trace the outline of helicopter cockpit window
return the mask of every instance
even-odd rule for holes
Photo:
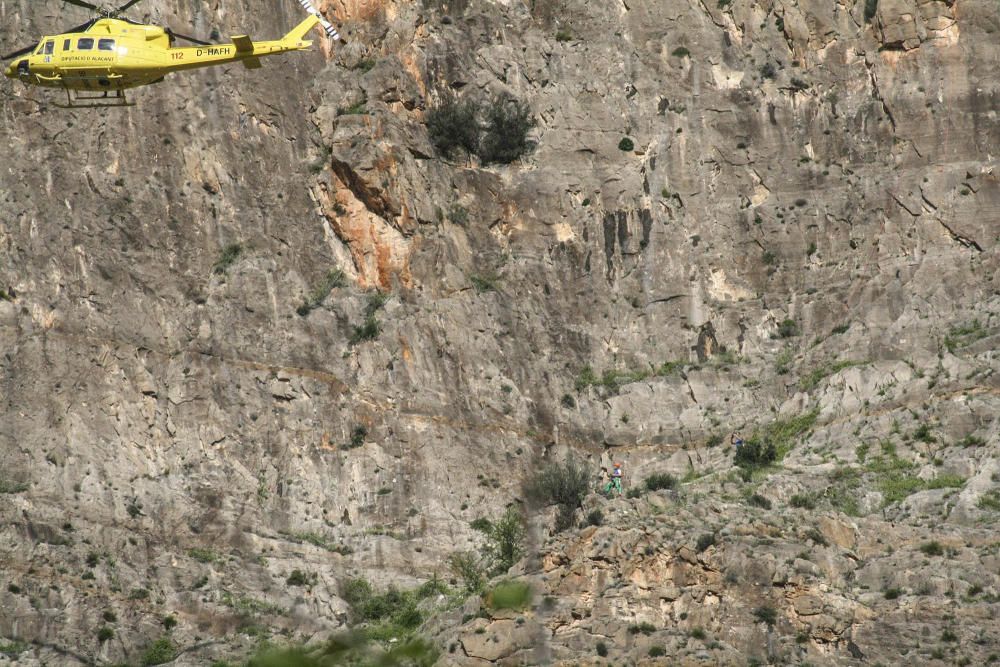
[[[69,51],[71,47],[71,40],[69,39],[65,39],[63,45],[63,51]]]
[[[77,50],[89,50],[93,49],[94,41],[92,38],[79,38],[77,44]]]
[[[115,39],[100,39],[98,42],[98,50],[107,51],[113,51],[115,48]]]
[[[54,41],[50,40],[45,42],[43,54],[47,55],[52,55],[54,51]]]

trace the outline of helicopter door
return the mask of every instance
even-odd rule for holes
[[[44,63],[51,63],[55,44],[54,40],[47,40],[44,44],[42,48],[39,52],[44,56]]]

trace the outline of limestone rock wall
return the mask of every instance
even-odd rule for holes
[[[340,627],[347,615],[337,584],[349,575],[408,585],[445,570],[446,555],[478,544],[468,521],[501,512],[540,457],[574,451],[596,463],[606,451],[627,459],[635,478],[660,469],[726,471],[732,455],[706,446],[718,436],[817,409],[822,430],[787,459],[814,485],[825,484],[835,462],[854,462],[856,446],[929,426],[935,441],[898,441],[898,452],[929,478],[943,471],[967,479],[938,519],[961,528],[996,519],[980,501],[996,488],[997,222],[1000,218],[997,5],[985,0],[914,3],[882,1],[868,17],[864,3],[368,1],[319,3],[344,29],[348,42],[266,60],[260,71],[234,66],[180,75],[133,94],[138,106],[105,111],[56,109],[57,95],[6,81],[0,107],[5,153],[0,179],[0,445],[3,586],[0,590],[0,636],[26,644],[22,660],[132,661],[176,619],[171,637],[190,662],[249,651],[262,631],[302,639]],[[532,152],[510,166],[484,166],[474,158],[441,159],[427,137],[426,113],[451,95],[480,102],[499,92],[526,101],[538,120]],[[302,15],[294,2],[192,3],[149,1],[132,13],[194,34],[280,36]],[[87,18],[76,7],[23,1],[0,4],[0,43],[12,45]],[[914,527],[940,506],[918,493],[909,510],[872,496],[858,511],[893,511]],[[775,501],[792,496],[797,473],[775,477]],[[585,367],[616,372],[603,387],[581,381]],[[318,575],[311,588],[286,583],[294,568]],[[357,335],[370,315],[380,330],[372,341]]]

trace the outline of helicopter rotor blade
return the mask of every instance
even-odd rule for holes
[[[120,15],[134,5],[142,0],[130,0],[117,9],[109,12],[109,17],[115,17]]]
[[[215,44],[214,42],[210,42],[202,40],[178,33],[166,27],[165,32],[172,37],[190,42],[196,44],[200,45],[207,46]]]
[[[102,9],[96,5],[80,0],[63,0],[63,2],[81,7],[92,11],[98,13],[103,13]]]
[[[19,57],[19,56],[27,54],[33,51],[37,46],[37,42],[36,44],[21,49],[11,53],[0,56],[0,60],[7,60]]]

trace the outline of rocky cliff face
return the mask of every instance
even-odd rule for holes
[[[527,614],[540,631],[495,648],[517,619],[481,618],[438,632],[446,660],[468,663],[587,659],[600,636],[611,656],[647,660],[653,644],[684,664],[802,659],[822,663],[984,661],[996,650],[998,481],[997,286],[1000,9],[990,0],[909,2],[453,2],[321,2],[349,43],[276,58],[254,72],[238,66],[176,76],[135,94],[138,107],[100,112],[54,109],[51,94],[7,82],[0,108],[6,157],[0,177],[0,526],[0,642],[23,664],[136,661],[166,629],[183,665],[248,653],[263,637],[319,638],[347,619],[338,584],[351,575],[407,587],[439,572],[449,554],[478,544],[470,520],[498,514],[544,457],[624,458],[633,485],[655,471],[688,476],[676,495],[616,501],[605,512],[615,524],[539,539],[520,568],[557,603]],[[526,102],[535,114],[534,150],[509,166],[439,156],[424,126],[429,111],[451,97],[483,103],[499,92]],[[185,32],[278,36],[301,17],[295,2],[149,3],[136,8]],[[789,440],[782,467],[746,480],[732,474],[732,451],[715,443],[735,427],[747,434],[806,417],[809,427]],[[76,8],[22,1],[0,5],[0,38],[7,46],[85,19]],[[288,583],[294,569],[317,577],[310,587]],[[658,634],[627,631],[644,621]],[[747,507],[756,494],[773,508]]]

